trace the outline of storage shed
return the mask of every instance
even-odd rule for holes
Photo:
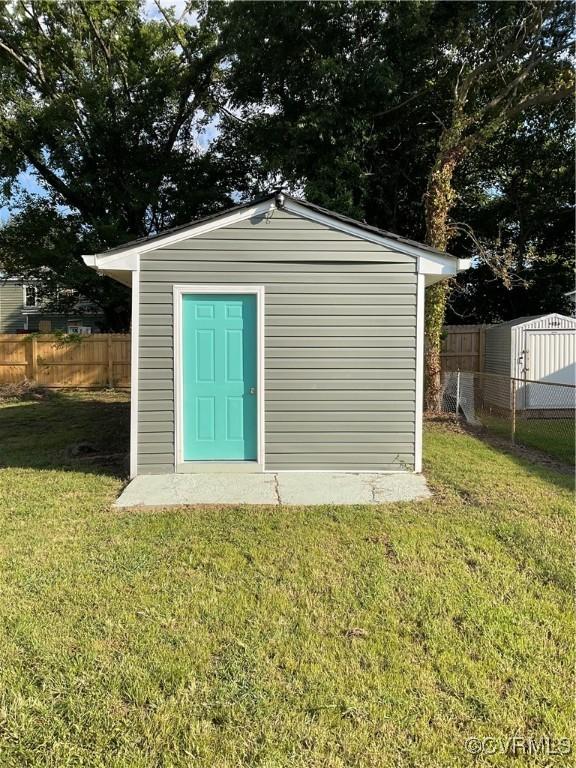
[[[492,398],[508,408],[510,401],[510,378],[517,379],[517,407],[537,410],[571,408],[574,404],[574,392],[568,387],[547,387],[539,386],[533,382],[545,382],[551,384],[576,385],[576,319],[555,313],[533,317],[522,317],[487,328],[485,336],[485,372],[506,377],[500,384],[494,382],[491,386]]]
[[[265,197],[164,233],[84,258],[86,264],[132,287],[131,475],[203,471],[421,471],[424,287],[468,267],[469,263],[426,246],[344,217],[278,191]]]

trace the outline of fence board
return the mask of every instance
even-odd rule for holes
[[[482,371],[484,366],[485,334],[485,325],[464,325],[458,326],[448,325],[443,327],[443,336],[441,352],[441,367],[443,372],[459,371]]]
[[[88,336],[59,336],[52,334],[0,334],[0,384],[17,383],[27,379],[47,388],[94,388],[107,387],[130,388],[130,334],[96,334]]]
[[[130,334],[98,334],[78,337],[70,341],[52,334],[0,334],[0,384],[21,382],[26,378],[48,388],[92,388],[112,386],[122,388],[130,388]],[[442,368],[443,372],[458,371],[483,371],[485,326],[477,325],[445,326],[441,355]]]

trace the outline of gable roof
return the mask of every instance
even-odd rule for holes
[[[570,326],[574,323],[576,326],[576,319],[556,312],[531,316],[524,316],[493,325],[492,327],[513,327],[530,324],[539,321],[543,321],[549,318],[560,321]]]
[[[255,200],[232,207],[223,211],[149,237],[132,241],[98,254],[82,256],[86,265],[127,285],[132,284],[131,273],[140,270],[140,256],[148,252],[168,247],[184,240],[204,235],[210,232],[257,216],[265,217],[278,209],[292,215],[306,219],[356,238],[376,244],[385,252],[396,252],[414,258],[417,273],[426,275],[427,285],[457,273],[470,267],[470,259],[461,259],[428,246],[335,213],[301,199],[276,191]],[[336,252],[333,259],[339,260]]]
[[[179,233],[192,233],[195,228],[201,225],[216,221],[220,218],[258,205],[276,199],[279,193],[275,191],[238,205],[229,207],[221,211],[163,231],[159,233],[127,242],[102,252],[98,256],[106,256],[120,253],[138,246],[147,246],[152,243],[162,247],[162,241],[170,238]],[[371,233],[408,246],[440,256],[450,256],[450,254],[421,243],[373,226],[344,215],[334,212],[300,198],[281,192],[284,199],[304,208],[357,229],[361,232]],[[223,222],[222,226],[227,225]]]

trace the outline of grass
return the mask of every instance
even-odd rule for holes
[[[574,464],[575,460],[575,438],[574,419],[567,418],[563,419],[520,419],[517,423],[517,434],[516,439],[518,443],[530,447],[536,448],[567,463]]]
[[[574,465],[575,461],[576,439],[575,423],[574,418],[529,418],[518,415],[516,421],[515,442],[519,445],[537,449],[568,464]],[[511,436],[511,422],[510,417],[505,418],[487,414],[482,416],[481,420],[484,426],[492,432],[507,439]]]
[[[0,766],[151,768],[260,766],[264,768],[455,768],[474,764],[463,743],[468,736],[570,735],[573,722],[574,620],[572,606],[572,498],[570,477],[500,452],[476,439],[439,424],[428,427],[425,446],[426,473],[436,494],[431,501],[367,507],[280,508],[227,507],[118,512],[109,507],[120,489],[127,430],[125,395],[95,394],[58,396],[0,407],[0,529]],[[518,755],[514,765],[560,765],[564,763]],[[479,758],[474,765],[510,765],[508,754]],[[78,457],[69,445],[92,442],[92,452]]]

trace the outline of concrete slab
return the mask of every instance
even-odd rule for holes
[[[432,496],[424,476],[420,474],[410,474],[410,475],[398,473],[387,475],[380,473],[372,476],[372,484],[375,503],[382,503],[400,501],[409,501],[417,499],[424,499]]]
[[[347,473],[343,472],[327,473],[311,472],[307,473],[289,472],[278,473],[279,495],[282,503],[294,505],[351,504],[366,504],[373,503],[374,499],[372,484],[373,474]]]
[[[153,506],[169,506],[203,504],[310,505],[327,505],[376,504],[398,501],[408,501],[425,498],[431,495],[423,476],[406,473],[301,472],[231,473],[207,473],[160,475],[141,475],[132,480],[114,504],[118,507]]]

